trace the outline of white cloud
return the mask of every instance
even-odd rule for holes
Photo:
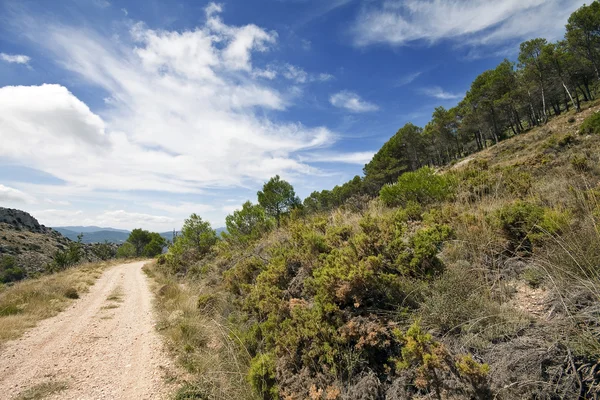
[[[267,68],[262,70],[258,69],[255,69],[252,74],[253,77],[258,78],[263,78],[271,80],[275,79],[277,76],[277,71],[271,68]]]
[[[10,204],[18,203],[23,203],[28,204],[35,203],[35,198],[17,189],[0,184],[0,202],[5,203],[12,203]]]
[[[235,211],[240,210],[242,209],[242,205],[226,205],[221,207],[222,212],[226,213],[227,214],[231,214]]]
[[[92,3],[98,7],[102,8],[106,8],[111,6],[111,4],[109,1],[105,0],[92,0]]]
[[[145,229],[164,231],[180,227],[182,222],[175,218],[165,216],[133,212],[129,212],[124,210],[110,210],[97,213],[80,210],[49,209],[33,210],[30,213],[43,224],[47,226],[67,226],[74,225],[111,227],[121,229],[131,229],[139,227]]]
[[[324,153],[314,153],[302,159],[313,162],[334,163],[341,163],[363,165],[369,163],[376,152],[368,151],[366,152],[340,153],[322,152]]]
[[[322,82],[326,82],[334,79],[336,78],[332,75],[327,73],[321,73],[317,75],[316,80]]]
[[[330,96],[330,103],[334,106],[346,109],[353,112],[364,112],[375,111],[379,109],[379,107],[372,103],[362,100],[358,94],[348,91],[342,91],[337,93]]]
[[[0,53],[0,60],[10,63],[24,64],[28,64],[31,59],[30,57],[25,55],[15,54]]]
[[[423,72],[421,71],[416,71],[418,72],[411,73],[404,76],[399,79],[396,84],[398,87],[407,85],[411,83],[417,79]]]
[[[553,40],[561,37],[568,17],[573,11],[583,4],[585,0],[500,0],[494,1],[482,0],[384,0],[376,2],[378,5],[367,8],[361,13],[354,27],[355,43],[360,46],[378,43],[387,43],[393,45],[404,45],[418,41],[433,43],[444,39],[459,40],[464,44],[497,44],[512,40],[519,40],[540,36]]]
[[[421,94],[443,100],[449,100],[458,99],[464,96],[464,94],[454,93],[448,92],[438,86],[434,86],[430,87],[422,88],[419,91]]]
[[[265,50],[277,37],[253,25],[238,27],[226,25],[219,17],[219,5],[211,4],[207,9],[207,23],[193,31],[155,31],[137,23],[132,30],[133,43],[103,37],[94,32],[57,25],[28,27],[25,34],[54,54],[60,63],[89,83],[107,91],[106,106],[100,118],[64,87],[57,85],[0,87],[0,124],[11,129],[0,129],[0,156],[51,174],[72,186],[108,190],[151,190],[198,194],[202,188],[241,186],[263,181],[276,174],[289,176],[318,173],[316,169],[297,161],[295,154],[331,146],[337,136],[325,127],[307,127],[299,123],[276,122],[266,117],[265,110],[281,110],[286,108],[289,95],[253,79],[252,53]]]
[[[308,73],[300,67],[289,64],[285,64],[284,66],[280,68],[281,74],[286,79],[294,81],[297,84],[301,84],[311,82],[325,82],[334,79],[333,75],[326,73],[322,73],[316,74]]]
[[[292,80],[297,83],[305,83],[308,78],[308,74],[301,68],[290,64],[286,64],[282,73],[285,78]]]

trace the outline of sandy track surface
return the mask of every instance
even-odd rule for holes
[[[136,262],[112,267],[105,272],[90,290],[65,311],[54,317],[43,321],[19,339],[8,343],[0,349],[0,398],[14,399],[27,390],[48,382],[64,382],[67,388],[50,396],[49,399],[161,399],[166,397],[167,389],[163,382],[164,369],[170,363],[163,351],[162,342],[155,330],[151,301],[152,297],[148,287],[147,278],[141,269],[145,262]]]

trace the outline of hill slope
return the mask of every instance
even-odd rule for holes
[[[40,224],[35,218],[26,212],[19,210],[0,207],[0,281],[8,282],[18,280],[51,270],[65,267],[65,265],[55,265],[55,256],[60,253],[65,254],[73,246],[73,241],[59,232]],[[101,246],[83,243],[77,251],[77,262],[91,262],[113,257],[116,251],[116,246]]]
[[[385,187],[380,197],[370,200],[358,198],[333,211],[307,215],[295,214],[280,227],[254,241],[228,239],[218,244],[206,258],[198,257],[193,251],[168,254],[159,260],[154,273],[164,282],[161,323],[188,371],[224,371],[208,376],[201,372],[197,382],[185,390],[208,397],[225,392],[235,398],[252,398],[247,381],[258,398],[353,398],[568,399],[591,398],[600,395],[600,314],[598,307],[600,288],[600,135],[579,134],[582,121],[600,111],[596,104],[579,114],[568,113],[435,172],[427,168],[401,175],[400,183]],[[202,343],[194,344],[177,333],[185,327],[186,337],[203,337]],[[225,328],[235,336],[216,334]],[[234,372],[246,370],[246,378]],[[170,321],[175,313],[184,317]]]

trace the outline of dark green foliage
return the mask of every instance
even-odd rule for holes
[[[20,267],[16,263],[16,259],[12,256],[8,255],[4,255],[0,260],[0,283],[8,283],[17,281],[21,280],[25,278],[25,271]]]
[[[271,229],[273,225],[272,221],[266,214],[264,209],[259,205],[254,205],[249,201],[243,204],[241,211],[237,210],[226,217],[226,222],[227,232],[224,237],[243,242],[255,240]]]
[[[590,116],[585,119],[581,125],[580,130],[580,134],[600,134],[600,113],[596,112]]]
[[[301,206],[301,201],[296,195],[292,185],[286,181],[280,179],[279,175],[277,175],[264,184],[263,189],[257,193],[259,203],[264,209],[267,215],[274,218],[279,226],[281,217],[287,214],[293,209]]]
[[[99,259],[103,260],[107,260],[116,257],[116,247],[109,243],[105,241],[104,243],[97,243],[92,246],[92,251]]]
[[[495,222],[502,230],[511,244],[511,249],[516,250],[520,250],[531,251],[532,248],[531,235],[539,232],[538,225],[542,220],[544,215],[544,209],[537,205],[529,202],[521,201],[517,201],[502,207],[494,213]]]
[[[396,181],[401,174],[419,168],[426,160],[421,160],[419,156],[423,147],[423,140],[421,136],[422,129],[410,123],[403,127],[387,142],[382,147],[374,156],[372,160],[364,166],[365,180],[365,187],[368,193],[375,194],[384,185]]]
[[[192,214],[189,218],[185,220],[184,225],[182,229],[181,236],[177,238],[176,243],[195,250],[201,255],[207,254],[212,246],[217,242],[217,236],[215,231],[211,227],[209,222],[205,221],[199,216],[196,214]]]
[[[163,250],[167,244],[165,239],[158,233],[152,232],[150,235],[150,241],[144,246],[143,253],[144,257],[155,257],[161,254]]]
[[[136,249],[134,245],[128,242],[124,242],[117,250],[116,255],[117,258],[132,258],[136,257]]]
[[[275,374],[275,358],[273,354],[265,353],[254,358],[251,363],[248,375],[248,380],[255,391],[261,398],[266,400],[271,399],[278,399],[278,389],[276,385]]]
[[[416,202],[422,204],[426,204],[443,200],[453,195],[455,185],[451,176],[438,174],[431,167],[424,167],[414,172],[409,172],[401,175],[398,179],[397,183],[384,186],[380,192],[380,196],[384,203],[390,206],[400,205],[404,205],[410,202]]]
[[[131,247],[122,245],[117,252],[117,256],[121,258],[136,257],[154,257],[162,253],[163,248],[166,247],[166,241],[160,234],[137,228],[132,231],[126,241],[133,246],[133,256],[132,254]]]
[[[66,250],[57,250],[53,257],[53,269],[62,269],[78,264],[81,260],[83,256],[82,234],[80,234],[76,242],[70,241]]]
[[[320,192],[315,191],[308,197],[304,201],[303,205],[308,213],[327,211],[343,205],[349,200],[365,195],[366,191],[363,179],[356,175],[353,179],[342,185],[337,185],[331,190],[324,190]]]

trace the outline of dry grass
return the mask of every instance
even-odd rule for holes
[[[36,279],[26,280],[13,285],[0,287],[0,344],[9,340],[17,338],[25,331],[33,327],[41,320],[54,316],[67,307],[74,300],[68,297],[71,292],[84,293],[88,291],[90,286],[100,277],[104,269],[112,263],[102,263],[88,264]]]
[[[122,288],[119,286],[120,287],[116,287],[107,298],[107,301],[122,302],[123,292]]]
[[[225,316],[230,305],[223,299],[217,298],[211,307],[199,307],[199,296],[209,290],[203,283],[187,279],[184,285],[162,271],[154,263],[144,267],[144,271],[153,279],[153,290],[156,294],[155,307],[158,321],[157,328],[165,338],[169,349],[181,368],[178,376],[173,378],[181,384],[176,398],[253,399],[253,394],[245,378],[248,360],[237,336],[230,328]]]
[[[18,396],[15,400],[34,400],[43,399],[60,392],[66,390],[68,386],[66,382],[56,381],[50,381],[39,384],[27,389]]]

